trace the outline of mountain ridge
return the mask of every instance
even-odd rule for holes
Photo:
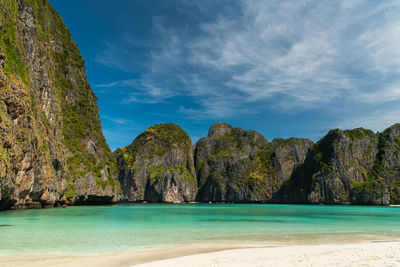
[[[225,123],[216,123],[211,126],[207,137],[200,138],[193,146],[193,158],[198,186],[197,201],[206,202],[284,203],[358,205],[386,205],[399,203],[400,181],[400,124],[395,124],[381,133],[375,133],[369,129],[359,128],[348,130],[333,129],[315,143],[305,138],[275,138],[271,143],[261,134],[255,131],[235,128]],[[161,127],[167,124],[161,124],[156,126]]]

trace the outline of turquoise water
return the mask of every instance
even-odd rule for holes
[[[188,243],[208,242],[212,243],[219,242],[231,243],[275,240],[279,241],[304,240],[317,237],[330,239],[336,236],[349,236],[353,238],[369,236],[376,239],[384,237],[400,238],[400,208],[396,207],[325,206],[285,205],[193,204],[184,205],[151,204],[134,204],[130,205],[104,206],[88,206],[35,210],[0,212],[0,254],[35,253],[72,253],[85,254],[126,251],[167,246],[173,244],[181,245]]]

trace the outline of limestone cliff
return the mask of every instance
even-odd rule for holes
[[[310,140],[297,138],[285,139],[277,139],[270,143],[259,133],[255,131],[249,131],[233,127],[224,123],[219,123],[212,126],[209,131],[208,136],[199,140],[195,147],[195,156],[194,156],[199,189],[198,201],[214,201],[221,202],[225,201],[242,202],[270,202],[272,197],[290,177],[293,170],[303,162],[308,151],[312,144]]]
[[[381,142],[378,138],[376,134],[369,130],[360,128],[352,130],[332,130],[324,137],[314,145],[306,159],[304,164],[297,169],[293,174],[291,179],[280,191],[275,198],[276,202],[323,204],[358,204],[385,205],[389,204],[389,188],[386,182],[377,173],[381,172],[384,168],[376,170],[377,158],[379,153],[383,159],[384,150],[381,146]],[[391,155],[386,158],[392,158],[393,154],[388,151],[387,155]],[[393,165],[398,166],[400,161]]]
[[[96,98],[86,79],[84,62],[78,50],[61,18],[46,0],[0,0],[0,209],[53,206],[67,202],[74,204],[85,203],[110,203],[118,199],[120,188],[116,178],[117,174],[115,162],[102,134]]]
[[[177,201],[182,202],[194,201],[197,193],[197,186],[193,159],[191,139],[186,132],[176,125],[169,123],[152,126],[138,136],[131,145],[115,151],[119,173],[119,178],[123,191],[125,200],[130,201],[169,202],[173,202]]]
[[[369,174],[369,178],[367,182],[360,185],[361,189],[368,192],[368,191],[373,190],[372,184],[376,181],[384,181],[388,188],[390,196],[390,204],[400,204],[400,124],[395,124],[387,129],[383,132],[378,134],[379,141],[378,146],[378,151],[376,160],[374,164],[373,170]]]

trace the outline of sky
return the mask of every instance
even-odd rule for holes
[[[49,0],[63,18],[84,58],[88,80],[97,97],[104,134],[112,150],[130,144],[134,138],[151,125],[170,122],[180,125],[191,137],[193,143],[207,134],[210,126],[217,122],[225,122],[237,127],[259,131],[270,140],[279,137],[307,137],[316,142],[332,128],[350,129],[360,127],[380,131],[400,121],[400,1],[322,0],[285,1],[281,0],[137,0],[133,1],[125,0]]]

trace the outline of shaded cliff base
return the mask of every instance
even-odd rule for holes
[[[61,207],[66,207],[69,205],[73,205],[77,206],[84,205],[101,205],[114,204],[116,203],[115,199],[111,196],[100,196],[95,195],[91,196],[81,196],[77,198],[72,202],[68,200],[61,200],[50,204],[46,202],[33,201],[21,203],[17,203],[15,200],[5,199],[0,200],[0,210],[7,210],[11,209],[15,210],[34,209],[48,208]]]

